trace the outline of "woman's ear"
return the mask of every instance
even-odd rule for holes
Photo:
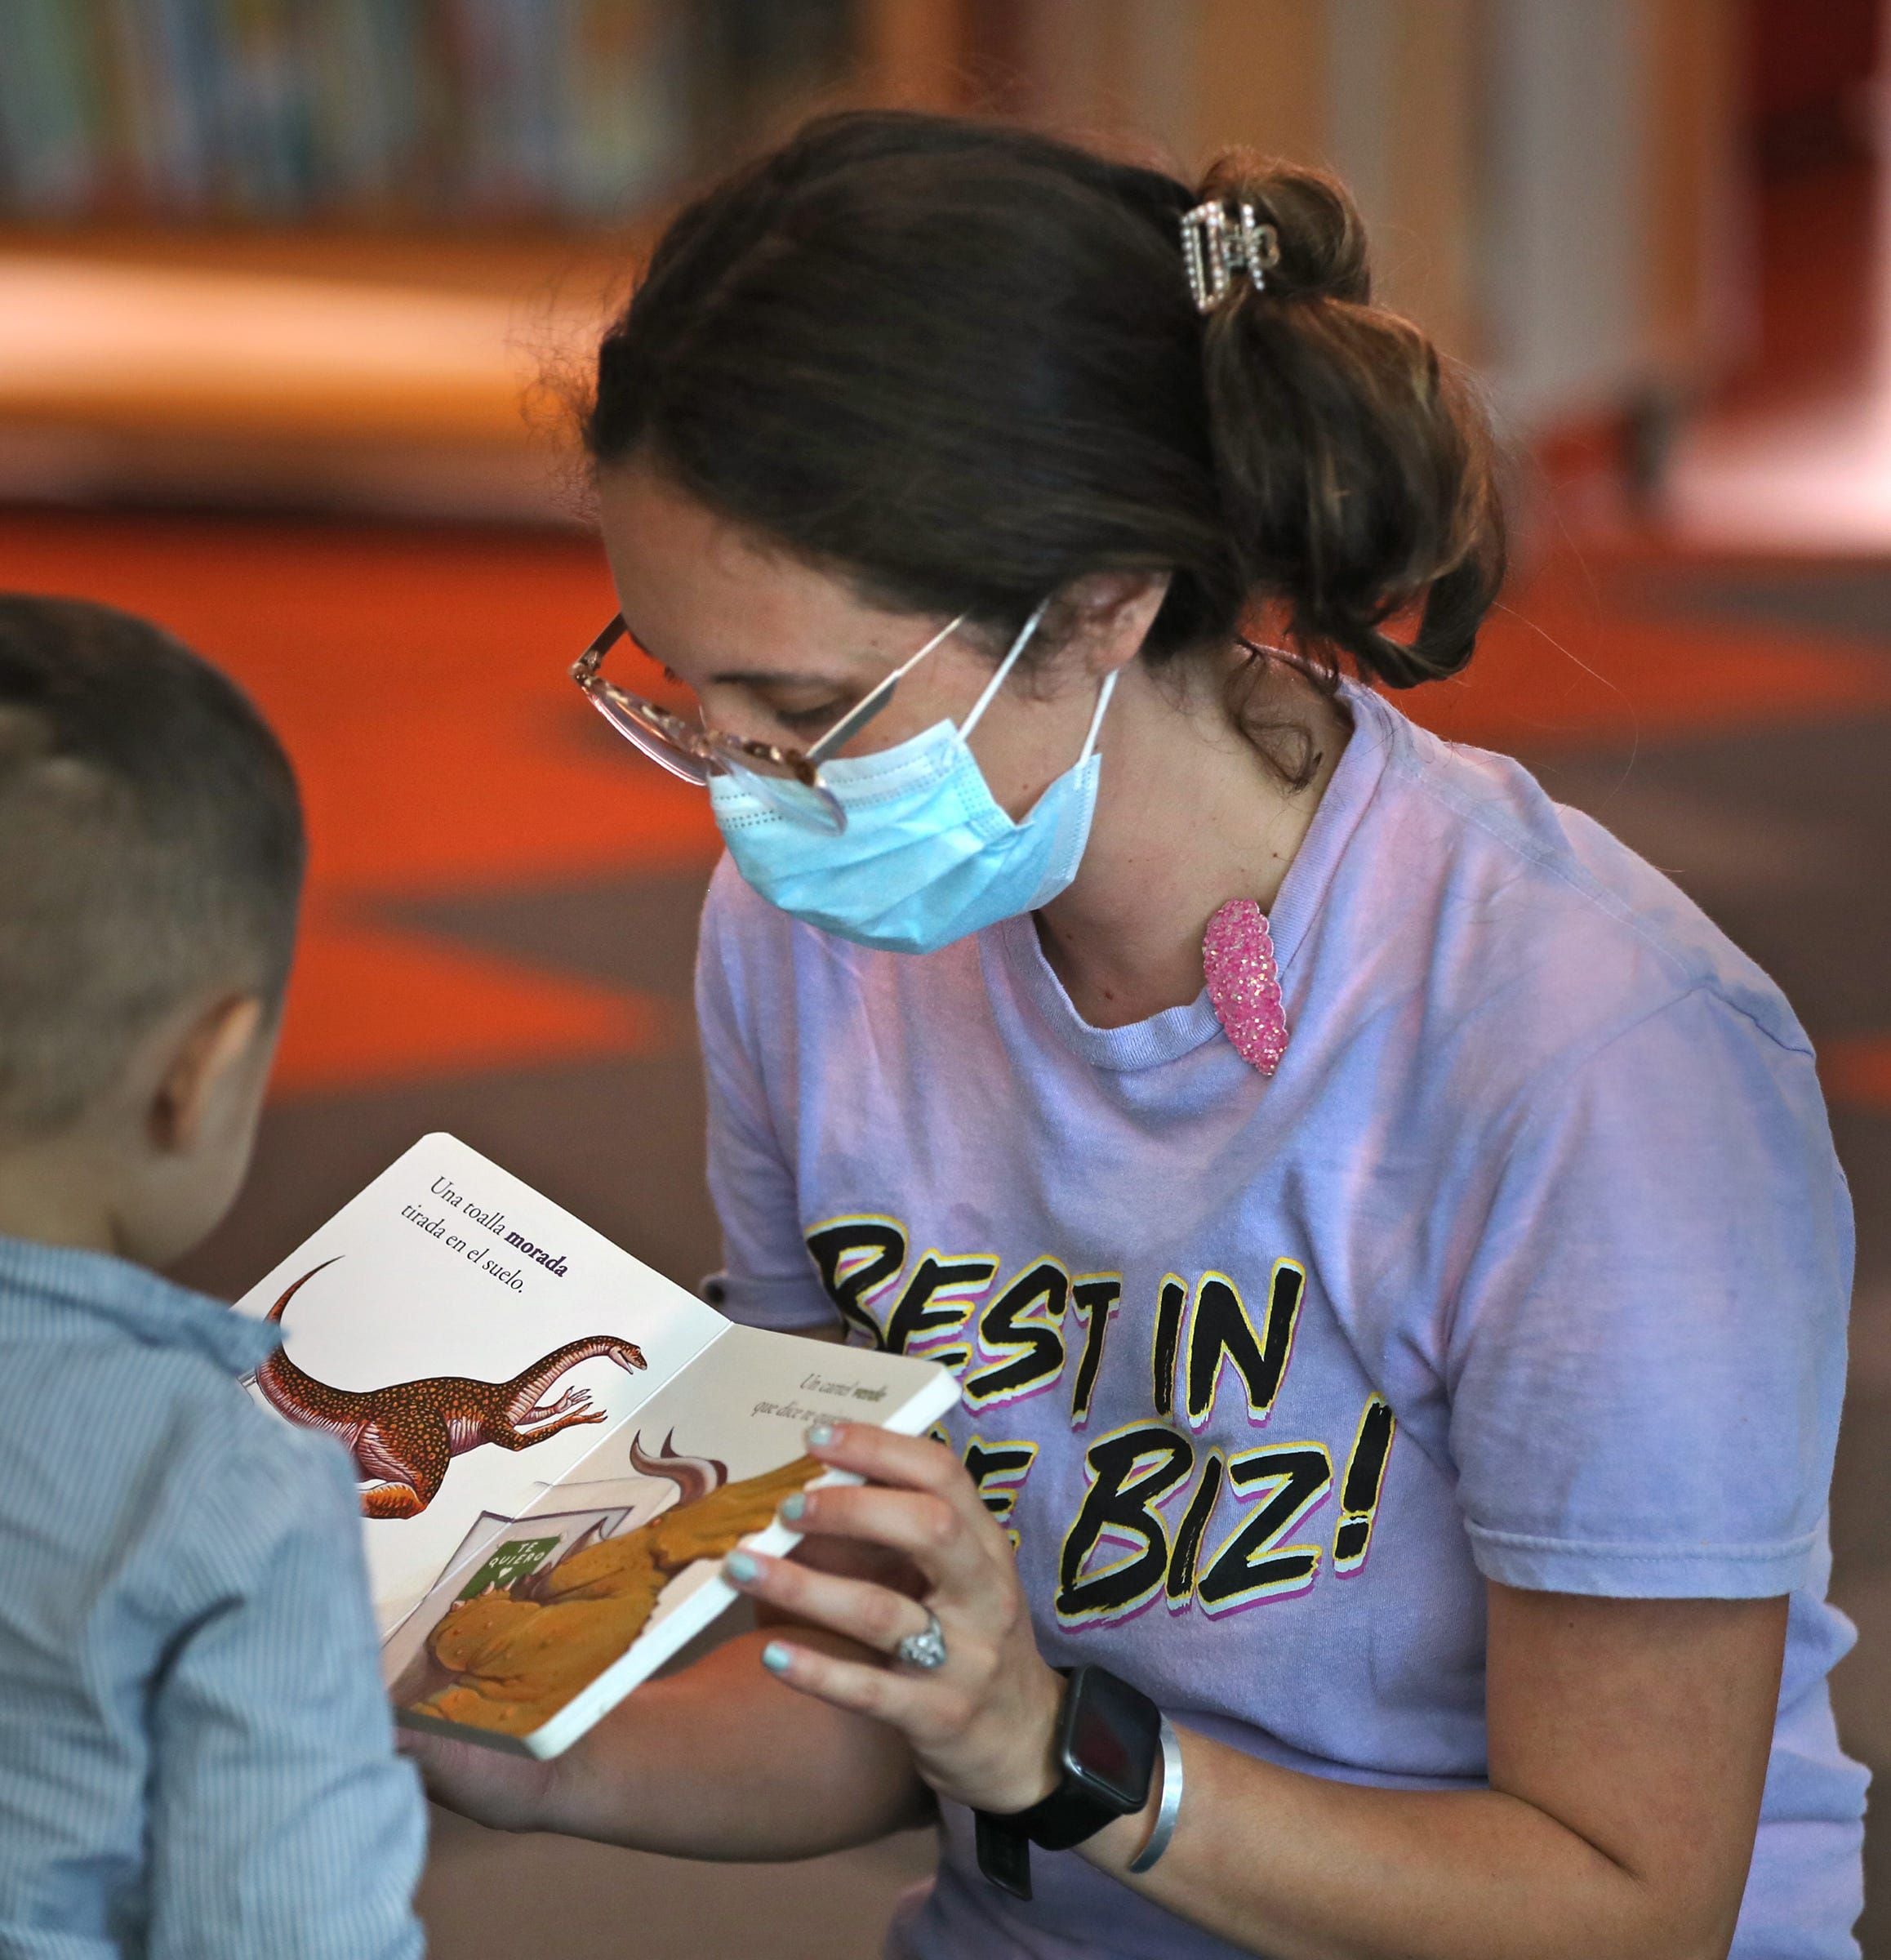
[[[202,1139],[210,1113],[249,1062],[265,1020],[263,1004],[253,994],[225,996],[205,1009],[176,1036],[152,1094],[146,1116],[147,1134],[154,1147],[165,1154],[189,1155]]]
[[[1070,581],[1060,591],[1053,612],[1061,655],[1098,678],[1126,666],[1137,655],[1168,590],[1172,575],[1165,572],[1105,572],[1088,574]]]

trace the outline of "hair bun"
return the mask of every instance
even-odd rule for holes
[[[1199,199],[1253,206],[1257,219],[1275,229],[1279,252],[1279,263],[1268,272],[1265,289],[1282,296],[1329,297],[1363,305],[1371,300],[1371,285],[1364,227],[1355,204],[1339,182],[1316,171],[1261,158],[1251,152],[1235,149],[1218,156],[1201,181]]]
[[[1349,656],[1361,673],[1396,689],[1458,671],[1472,654],[1479,626],[1504,576],[1504,528],[1491,433],[1473,388],[1415,324],[1372,304],[1364,230],[1355,207],[1339,184],[1315,171],[1255,163],[1235,152],[1219,159],[1204,181],[1205,196],[1253,205],[1256,218],[1275,227],[1279,257],[1257,298],[1219,306],[1204,323],[1204,374],[1217,479],[1228,522],[1242,544],[1249,585],[1286,604],[1292,639],[1319,660]],[[1393,619],[1416,616],[1408,640],[1385,630]],[[1328,304],[1267,304],[1279,298]]]

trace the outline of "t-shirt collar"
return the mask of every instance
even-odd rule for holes
[[[1411,731],[1403,715],[1366,686],[1342,679],[1338,696],[1352,715],[1353,732],[1284,880],[1268,920],[1278,968],[1284,984],[1339,862],[1395,752],[1411,742]],[[1033,917],[1028,913],[1001,922],[984,936],[998,949],[1011,973],[1059,1042],[1093,1067],[1124,1072],[1176,1059],[1218,1036],[1220,1025],[1204,989],[1194,1000],[1119,1028],[1097,1028],[1082,1018],[1045,957]]]

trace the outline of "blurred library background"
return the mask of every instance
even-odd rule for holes
[[[235,1216],[185,1276],[235,1293],[425,1129],[450,1129],[686,1284],[714,1264],[687,984],[695,914],[717,844],[704,800],[629,759],[583,707],[564,669],[612,606],[564,421],[587,348],[665,216],[691,188],[821,107],[875,102],[1004,115],[1170,162],[1190,176],[1230,144],[1327,164],[1349,181],[1372,226],[1380,290],[1481,374],[1510,443],[1519,543],[1515,581],[1466,679],[1405,704],[1443,733],[1513,752],[1680,882],[1783,986],[1815,1040],[1861,1233],[1851,1386],[1834,1506],[1836,1597],[1862,1630],[1835,1689],[1852,1752],[1891,1773],[1891,209],[1885,0],[0,0],[0,585],[91,595],[156,616],[241,678],[286,737],[304,779],[314,846],[308,926],[256,1175]],[[929,1864],[921,1837],[785,1871],[698,1867],[554,1839],[504,1839],[439,1818],[425,1906],[443,1960],[506,1951],[553,1905],[568,1960],[740,1953],[763,1960],[873,1954],[892,1900]],[[1891,1833],[1874,1827],[1864,1950],[1891,1960]]]

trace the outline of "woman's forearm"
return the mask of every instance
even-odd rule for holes
[[[1733,1928],[1666,1895],[1540,1809],[1498,1791],[1418,1792],[1354,1785],[1283,1769],[1196,1735],[1183,1735],[1186,1798],[1169,1850],[1147,1875],[1130,1878],[1126,1868],[1146,1839],[1156,1805],[1109,1827],[1083,1848],[1092,1862],[1184,1918],[1271,1960],[1705,1960],[1724,1953]]]
[[[556,1764],[541,1804],[525,1826],[696,1859],[766,1861],[812,1856],[857,1845],[923,1820],[932,1806],[902,1739],[883,1726],[801,1697],[773,1681],[759,1663],[765,1631],[733,1639],[688,1670],[641,1688]],[[811,1643],[827,1637],[807,1630],[798,1637]]]

